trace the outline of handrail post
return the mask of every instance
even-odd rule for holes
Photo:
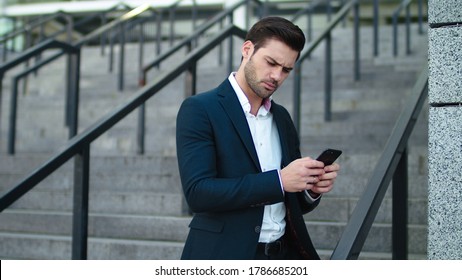
[[[191,11],[192,25],[192,30],[195,30],[197,26],[197,19],[198,15],[197,6],[197,1],[195,0],[191,1],[193,2],[193,7]]]
[[[293,101],[293,118],[294,124],[298,133],[300,133],[300,125],[301,119],[300,115],[301,107],[301,75],[302,65],[301,61],[300,61],[295,64],[295,67],[293,71],[294,79]]]
[[[16,127],[17,105],[17,101],[18,89],[19,79],[17,78],[13,78],[12,81],[11,95],[10,106],[10,117],[9,121],[8,138],[8,151],[7,151],[9,155],[14,155],[15,153],[15,145],[16,131],[15,127]]]
[[[80,90],[79,86],[80,82],[80,56],[81,54],[80,49],[78,51],[70,55],[70,65],[68,66],[70,70],[70,92],[69,109],[70,109],[68,114],[70,119],[69,128],[69,139],[77,135],[78,131],[79,100]]]
[[[119,69],[118,76],[119,74],[118,83],[118,87],[119,91],[123,91],[124,87],[124,70],[125,50],[125,32],[124,23],[122,22],[120,23],[119,44],[120,48],[119,55]]]
[[[410,54],[410,5],[412,1],[410,0],[403,0],[400,4],[395,10],[392,15],[393,29],[393,55],[396,56],[398,55],[398,26],[399,16],[403,8],[404,10],[405,8],[405,18],[406,36],[405,40],[406,48],[406,54]]]
[[[3,49],[2,54],[2,60],[0,61],[5,62],[6,60],[6,59],[8,51],[8,43],[9,39],[4,40],[2,37],[2,41]]]
[[[45,34],[44,28],[44,24],[42,21],[39,25],[39,35],[37,40],[38,42],[42,42],[44,40]],[[38,64],[40,61],[42,57],[42,54],[40,53],[36,55],[35,60],[35,64]],[[38,70],[37,68],[34,72],[34,75],[37,76],[38,74]],[[43,18],[43,16],[39,17],[42,18]],[[71,43],[70,40],[69,43]]]
[[[18,89],[19,79],[17,78],[13,78],[12,81],[11,95],[10,106],[10,117],[9,121],[8,138],[8,151],[7,151],[9,155],[14,155],[15,153],[16,124],[17,108],[17,101]]]
[[[378,28],[379,22],[379,0],[374,0],[373,13],[373,28],[374,32],[373,32],[374,52],[374,56],[378,56],[379,52],[379,26]]]
[[[157,56],[158,55],[161,53],[162,45],[161,47],[162,39],[162,13],[160,10],[156,15],[156,48],[155,52]],[[157,66],[160,67],[160,64]]]
[[[69,52],[66,56],[67,67],[66,70],[66,76],[65,78],[66,82],[65,109],[65,119],[64,121],[66,126],[70,128],[72,120],[72,118],[70,114],[71,110],[71,103],[73,87],[72,82],[72,56]]]
[[[105,54],[105,49],[107,41],[107,32],[105,32],[100,35],[100,41],[101,55],[104,56]],[[104,13],[100,15],[100,19],[101,21],[100,25],[103,26],[107,23],[107,18],[105,13]]]
[[[419,30],[419,34],[423,34],[424,33],[423,28],[423,5],[422,0],[419,0],[418,3],[418,20]]]
[[[407,5],[406,8],[405,13],[406,11],[406,54],[411,54],[411,45],[410,47],[411,41],[410,23],[411,20],[410,17],[410,5]]]
[[[356,1],[355,5],[354,6],[354,65],[355,81],[359,81],[360,79],[360,40],[359,19],[359,1]]]
[[[173,46],[174,40],[174,36],[175,31],[174,30],[175,12],[176,7],[175,6],[171,6],[170,8],[169,6],[169,21],[170,25],[169,30],[169,42],[170,46]]]
[[[2,98],[3,84],[4,72],[0,70],[0,137],[1,135],[1,128],[2,112],[2,104],[3,96]],[[0,138],[0,144],[1,142],[1,136]]]
[[[311,42],[312,40],[313,29],[312,26],[312,11],[311,9],[308,13],[307,18],[307,42]]]
[[[221,66],[223,65],[223,44],[221,41],[218,47],[218,65]],[[223,20],[221,20],[219,24],[219,28],[220,30],[223,29],[224,23],[223,25]]]
[[[331,0],[327,0],[326,12],[327,14],[327,21],[330,22],[332,17],[332,9]]]
[[[143,103],[138,110],[138,117],[137,140],[137,153],[142,156],[145,152],[145,133],[146,128],[145,124],[146,108],[146,103]],[[140,88],[146,84],[146,77],[147,73],[144,71],[143,66],[144,44],[144,25],[145,24],[141,23],[140,30],[139,62],[139,84]]]
[[[110,51],[109,58],[109,64],[108,69],[109,73],[111,73],[113,72],[114,64],[114,36],[110,33],[112,32],[108,32],[109,38],[109,53]]]
[[[245,23],[245,27],[247,31],[250,27],[250,20],[252,9],[252,1],[248,0],[246,2],[246,8]]]
[[[89,179],[90,157],[90,147],[88,143],[75,157],[74,164],[74,185],[73,224],[72,247],[72,259],[81,259],[79,260],[87,259],[88,224],[89,198]]]
[[[397,56],[398,52],[398,34],[397,36],[398,30],[398,15],[396,12],[393,16],[392,20],[393,24],[393,55],[396,56]]]
[[[332,64],[331,43],[332,39],[331,35],[332,35],[330,30],[326,35],[325,40],[325,104],[324,117],[325,121],[331,121],[332,117],[331,111],[332,81]]]
[[[185,74],[185,97],[192,96],[196,94],[197,83],[197,64],[196,62],[192,62],[188,67],[188,68]],[[188,53],[192,51],[193,47],[191,42],[189,42],[187,46],[188,52]]]
[[[144,33],[145,23],[141,21],[140,26],[139,39],[138,37],[139,43],[138,62],[138,68],[139,86],[140,84],[140,78],[142,77],[144,53],[145,41],[145,35]]]
[[[408,197],[408,156],[407,149],[404,149],[396,169],[393,176],[392,187],[392,258],[395,260],[403,260],[407,259],[408,251],[408,231],[407,227],[408,211],[407,203]]]
[[[144,104],[140,105],[138,117],[138,121],[137,146],[137,153],[140,155],[144,154],[145,150],[145,109],[146,103],[142,103]]]
[[[269,4],[270,6],[269,1],[270,0],[265,0],[265,3],[263,5],[263,17],[267,16],[268,14],[269,16],[269,11],[270,9]]]
[[[228,58],[228,73],[231,73],[233,70],[233,51],[234,45],[233,40],[233,36],[230,36],[228,40],[229,40]],[[230,21],[231,25],[232,24],[234,20],[234,17],[232,13],[229,15]]]

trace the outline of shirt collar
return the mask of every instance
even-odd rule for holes
[[[235,77],[236,72],[232,72],[229,76],[228,79],[236,94],[243,109],[246,113],[250,112],[250,103],[247,97],[239,86]],[[260,107],[258,113],[260,115],[267,115],[270,111],[271,107],[271,103],[272,97],[268,97],[270,98],[265,98],[262,103],[263,106]]]

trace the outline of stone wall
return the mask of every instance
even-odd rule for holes
[[[429,120],[429,170],[428,245],[428,258],[437,260],[442,259],[462,259],[462,0],[429,0],[429,100],[430,105]]]

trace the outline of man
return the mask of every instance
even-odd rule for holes
[[[305,43],[303,32],[291,22],[279,17],[267,17],[256,23],[249,31],[241,48],[242,60],[239,69],[215,89],[186,99],[181,106],[177,118],[177,152],[180,175],[186,200],[194,214],[181,259],[319,259],[308,234],[302,215],[314,209],[318,204],[321,195],[331,190],[339,168],[338,164],[326,165],[309,157],[301,158],[297,133],[289,114],[286,109],[272,101],[271,96],[288,76],[295,64]]]

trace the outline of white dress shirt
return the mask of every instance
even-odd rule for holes
[[[280,141],[278,131],[271,112],[270,113],[271,100],[264,100],[264,104],[260,107],[256,116],[250,113],[251,107],[247,97],[239,86],[234,76],[236,73],[231,73],[228,79],[237,95],[246,117],[252,136],[254,144],[262,171],[280,170],[282,155]],[[263,220],[260,233],[259,242],[271,242],[276,240],[284,235],[286,223],[285,220],[286,210],[284,202],[274,204],[265,206]],[[281,190],[283,193],[282,183],[281,181]]]

